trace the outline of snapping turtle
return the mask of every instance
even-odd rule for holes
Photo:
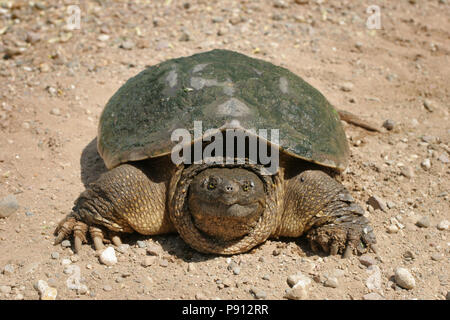
[[[349,149],[339,115],[322,94],[287,69],[228,50],[214,50],[187,57],[169,60],[148,68],[126,82],[110,99],[101,115],[98,133],[98,150],[108,169],[79,196],[71,212],[59,224],[55,231],[55,245],[73,234],[75,251],[80,250],[89,233],[97,250],[103,249],[105,242],[121,245],[120,234],[136,232],[146,235],[153,235],[177,232],[188,245],[201,252],[219,254],[234,254],[247,251],[269,238],[306,236],[314,252],[323,250],[328,254],[343,254],[362,253],[373,247],[375,236],[362,208],[356,204],[349,192],[334,178],[347,167]],[[189,141],[182,162],[174,163],[172,133],[179,128],[192,128],[194,121],[202,120],[202,128],[216,128],[216,134],[231,130],[245,133],[246,137],[265,142],[273,155],[278,154],[278,165],[273,173],[267,173],[267,163],[249,160],[251,139],[246,139],[244,155],[234,151],[226,157],[217,150],[212,154],[215,161],[187,161],[190,148],[194,149],[198,140]],[[279,139],[277,143],[256,132],[262,129],[278,129]],[[199,144],[203,151],[209,144],[205,133]],[[234,147],[236,143],[230,138],[223,146]]]

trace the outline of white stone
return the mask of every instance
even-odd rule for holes
[[[108,266],[109,266],[113,265],[117,263],[117,258],[115,254],[115,251],[113,247],[109,247],[105,249],[104,249],[100,255],[100,262]]]
[[[69,259],[62,259],[61,261],[61,265],[66,266],[71,264],[71,260]]]
[[[387,228],[387,233],[393,234],[398,232],[398,230],[399,230],[397,226],[393,225],[389,225]]]
[[[56,300],[57,294],[57,289],[55,288],[49,287],[44,290],[44,291],[41,295],[41,300]]]
[[[110,36],[106,34],[103,34],[99,35],[97,39],[100,41],[105,41],[109,40]]]
[[[448,230],[450,225],[450,222],[448,220],[444,220],[440,222],[439,223],[437,226],[438,229],[441,230]]]
[[[51,108],[50,114],[55,115],[60,115],[61,113],[61,112],[59,108],[53,108],[52,110]]]
[[[339,285],[338,279],[335,277],[327,277],[327,278],[324,283],[325,288],[326,287],[337,288]]]
[[[366,281],[366,285],[369,290],[373,291],[377,291],[381,290],[381,284],[382,286],[381,279],[381,273],[380,268],[376,265],[372,265],[368,267],[367,271],[370,275]]]
[[[308,295],[308,290],[312,282],[310,278],[306,276],[299,272],[297,274],[289,276],[287,280],[288,284],[293,287],[286,290],[285,298],[293,300],[298,300],[307,299]]]
[[[34,288],[38,291],[41,296],[49,286],[46,281],[43,280],[39,280],[34,284]]]
[[[299,285],[306,288],[307,287],[311,284],[311,279],[308,277],[299,272],[300,273],[294,274],[296,275],[291,275],[287,278],[287,282],[289,286],[294,287],[298,285]]]
[[[401,287],[409,290],[414,288],[415,286],[415,279],[407,269],[399,267],[395,271],[395,282]]]
[[[421,165],[425,170],[429,170],[431,167],[431,162],[429,158],[426,158],[421,164]]]

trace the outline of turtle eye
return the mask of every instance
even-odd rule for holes
[[[212,181],[210,181],[209,183],[208,181],[207,189],[210,190],[214,190],[216,187],[216,183]]]

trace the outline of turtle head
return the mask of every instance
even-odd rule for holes
[[[195,224],[198,229],[211,236],[224,240],[230,240],[238,238],[248,234],[251,229],[254,228],[265,208],[265,200],[266,196],[263,183],[259,177],[254,173],[248,170],[240,168],[210,168],[200,172],[193,180],[190,186],[188,199],[189,203],[189,208]]]

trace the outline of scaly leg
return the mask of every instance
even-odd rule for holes
[[[83,243],[87,243],[86,236],[88,230],[96,250],[103,248],[103,243],[109,241],[108,236],[115,245],[121,245],[120,233],[130,233],[135,231],[142,234],[149,235],[161,234],[175,231],[169,219],[166,207],[166,189],[167,181],[158,173],[153,174],[141,167],[128,164],[124,164],[105,173],[78,197],[72,212],[61,221],[55,231],[55,245],[74,234],[74,248],[77,252]]]
[[[373,247],[376,242],[375,236],[367,218],[363,216],[364,210],[354,202],[353,198],[345,187],[320,170],[306,170],[286,182],[285,201],[285,209],[281,225],[278,231],[278,236],[297,237],[305,233],[314,252],[322,250],[328,254],[342,254],[346,257],[353,253],[362,253]]]

